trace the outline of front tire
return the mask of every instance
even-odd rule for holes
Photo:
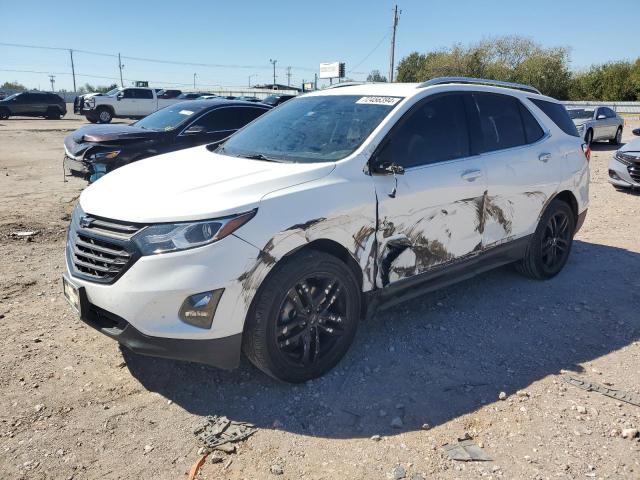
[[[516,266],[519,272],[533,279],[542,280],[551,278],[558,274],[566,264],[571,250],[575,228],[575,219],[574,214],[570,206],[562,200],[555,199],[548,207],[542,216],[526,250],[524,257]]]
[[[620,145],[622,142],[622,127],[618,127],[616,134],[614,138],[609,140],[609,143],[613,145]]]
[[[592,129],[588,129],[584,139],[587,146],[591,146],[591,145],[593,141],[593,131]]]
[[[356,278],[343,262],[333,256],[319,252],[311,251],[298,254],[285,261],[270,274],[258,291],[248,319],[243,338],[243,351],[253,364],[268,375],[286,382],[299,383],[321,376],[335,366],[345,354],[353,340],[360,317],[360,290]]]

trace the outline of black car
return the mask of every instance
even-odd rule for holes
[[[295,97],[295,95],[279,94],[276,94],[268,96],[261,102],[273,107],[277,106]]]
[[[157,94],[157,98],[162,99],[170,99],[179,97],[182,93],[182,91],[181,90],[173,89],[161,89]]]
[[[640,128],[635,128],[637,129],[633,129],[632,132],[635,135],[640,136]]]
[[[161,109],[130,125],[90,125],[83,127],[68,135],[64,139],[65,155],[64,159],[65,173],[83,177],[91,183],[110,171],[127,164],[151,156],[200,145],[212,143],[223,139],[269,110],[270,106],[248,102],[219,100],[196,100],[177,103]]]
[[[54,93],[36,92],[22,92],[8,96],[0,101],[0,119],[6,119],[12,116],[44,117],[48,119],[59,119],[67,113],[66,104],[62,98]]]

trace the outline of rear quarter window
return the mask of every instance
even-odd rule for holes
[[[546,116],[550,118],[564,133],[576,137],[580,137],[575,125],[571,119],[565,107],[561,104],[538,99],[530,98],[528,99],[544,112]]]

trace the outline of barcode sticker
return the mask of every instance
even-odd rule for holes
[[[377,96],[365,96],[367,97],[362,97],[355,102],[358,104],[386,105],[390,106],[394,105],[400,101],[401,97]]]

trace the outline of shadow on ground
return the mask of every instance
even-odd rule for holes
[[[604,152],[611,151],[615,151],[624,146],[626,142],[623,142],[617,145],[611,144],[607,142],[595,142],[591,143],[590,148],[594,151],[600,151]]]
[[[235,372],[224,372],[198,365],[138,356],[127,351],[123,351],[129,370],[147,389],[158,392],[190,412],[200,415],[221,414],[235,420],[249,421],[263,428],[271,428],[276,421],[282,424],[279,428],[304,435],[338,438],[366,437],[375,434],[389,435],[420,428],[423,423],[441,424],[496,400],[500,390],[512,393],[562,369],[582,370],[577,364],[592,360],[621,348],[640,338],[640,318],[633,306],[640,303],[640,254],[613,247],[576,241],[570,262],[560,275],[548,282],[537,282],[521,277],[508,266],[377,314],[371,321],[363,324],[347,357],[327,376],[301,386],[285,385],[269,379],[246,362]],[[403,427],[393,429],[389,423],[396,416],[402,417]]]

